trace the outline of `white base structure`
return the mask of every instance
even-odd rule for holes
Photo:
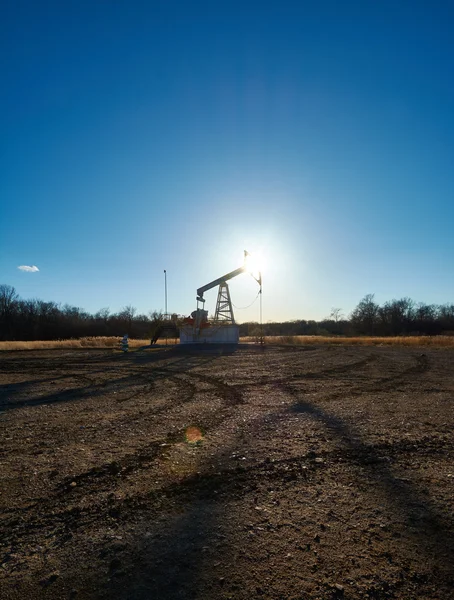
[[[182,327],[180,329],[180,344],[192,344],[199,343],[203,344],[208,343],[228,343],[237,344],[239,341],[239,326],[234,324],[226,325],[213,325],[209,327],[203,327],[199,329],[190,326]]]

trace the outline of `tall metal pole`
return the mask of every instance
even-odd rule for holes
[[[166,270],[164,270],[165,280],[165,317],[167,317],[167,279]]]
[[[164,270],[165,280],[165,320],[169,319],[168,318],[167,311],[167,277],[166,270]],[[167,345],[168,341],[168,337],[167,328],[166,330],[166,347]]]
[[[264,344],[263,331],[262,310],[262,283],[260,283],[260,343],[263,347]]]

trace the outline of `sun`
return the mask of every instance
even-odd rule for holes
[[[258,252],[251,253],[246,254],[245,260],[246,270],[257,279],[262,274],[265,267],[265,262],[262,253]]]

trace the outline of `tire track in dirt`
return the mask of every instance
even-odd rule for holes
[[[367,393],[385,391],[393,386],[401,380],[403,384],[410,378],[417,375],[421,375],[430,370],[430,363],[426,355],[418,355],[414,364],[399,372],[387,377],[380,377],[368,383],[352,384],[350,380],[345,381],[350,384],[350,388],[337,391],[331,392],[323,396],[323,400],[335,400],[343,397],[347,394],[357,396]],[[356,367],[364,366],[373,362],[370,358],[350,365],[350,368],[346,369],[342,368],[330,370],[330,373],[335,373],[339,374],[346,373]],[[377,360],[377,355],[373,360]]]
[[[150,415],[157,416],[164,412],[168,412],[191,402],[197,394],[197,388],[191,381],[184,381],[176,376],[169,376],[165,379],[177,385],[177,393],[173,395],[162,405],[158,407],[153,405],[153,398],[150,399],[150,403],[146,409],[142,403],[140,414],[136,413],[128,413],[116,421],[117,424],[126,423],[130,423],[138,420]],[[159,378],[144,375],[143,377],[150,382],[147,388],[141,392],[141,396],[147,397],[149,394],[158,392],[157,384]],[[127,400],[131,400],[136,398],[138,394],[134,393],[128,399],[121,399],[117,402],[122,403]]]
[[[434,503],[427,502],[423,486],[419,480],[420,471],[411,471],[407,479],[398,475],[407,476],[409,466],[425,461],[423,457],[436,468],[443,461],[449,460],[454,451],[453,442],[442,429],[442,439],[424,433],[435,431],[435,425],[427,430],[420,429],[422,437],[418,440],[381,441],[375,445],[367,436],[361,437],[361,429],[354,430],[356,401],[351,399],[350,405],[335,406],[342,411],[342,416],[327,413],[324,393],[344,387],[347,397],[351,386],[352,393],[360,394],[385,381],[384,386],[394,387],[396,380],[402,377],[409,389],[409,382],[414,378],[414,389],[418,389],[421,380],[419,374],[428,371],[431,365],[408,353],[394,364],[391,360],[391,354],[386,355],[379,350],[378,357],[384,358],[378,365],[361,372],[361,363],[368,358],[347,365],[343,364],[326,369],[327,373],[320,376],[320,385],[317,380],[305,382],[298,372],[308,367],[302,359],[298,365],[289,354],[289,369],[285,363],[272,365],[265,371],[262,363],[246,364],[244,373],[239,373],[248,382],[241,385],[238,375],[239,361],[230,363],[230,369],[221,370],[217,364],[213,370],[208,367],[209,375],[185,372],[184,362],[181,371],[171,368],[154,376],[146,369],[140,374],[130,369],[131,363],[126,361],[131,381],[139,379],[144,383],[141,391],[131,389],[131,403],[123,405],[118,409],[112,403],[112,411],[123,417],[141,418],[134,404],[134,398],[141,394],[136,407],[156,412],[152,407],[153,400],[159,400],[158,412],[167,411],[196,399],[198,405],[188,406],[188,414],[194,414],[195,406],[200,407],[201,419],[207,421],[208,428],[214,427],[225,418],[234,420],[237,412],[243,414],[249,407],[237,411],[235,407],[243,402],[243,391],[246,386],[258,389],[257,394],[269,394],[270,384],[287,391],[286,383],[292,388],[291,395],[282,406],[264,405],[267,413],[258,413],[244,426],[240,421],[238,439],[235,433],[227,440],[217,440],[211,448],[217,454],[209,454],[197,467],[200,471],[177,479],[172,476],[172,483],[162,477],[153,478],[154,468],[148,474],[143,471],[157,464],[159,453],[169,451],[169,456],[173,458],[178,452],[171,445],[180,441],[175,437],[175,443],[157,432],[158,439],[152,439],[149,433],[146,438],[137,438],[129,444],[130,452],[118,461],[110,460],[104,455],[105,462],[89,469],[90,463],[85,462],[81,466],[80,481],[67,476],[56,493],[56,488],[43,499],[24,497],[25,502],[34,502],[25,507],[22,501],[20,507],[14,509],[12,501],[7,512],[7,525],[3,531],[5,554],[12,553],[13,558],[9,559],[5,571],[6,578],[13,572],[12,585],[16,585],[14,577],[20,583],[23,571],[25,579],[25,568],[18,559],[39,543],[44,550],[41,554],[28,559],[30,572],[36,568],[36,559],[42,557],[51,564],[53,560],[75,555],[81,562],[81,572],[83,567],[82,560],[88,561],[96,567],[100,582],[109,568],[109,562],[114,556],[126,565],[125,569],[117,575],[109,572],[112,589],[111,597],[135,597],[135,586],[143,580],[148,583],[150,576],[149,564],[145,562],[142,575],[140,564],[136,570],[128,571],[130,557],[125,556],[131,551],[131,561],[139,563],[142,558],[136,544],[146,534],[150,545],[155,550],[150,557],[160,559],[151,567],[163,571],[162,577],[166,578],[171,570],[176,571],[174,593],[180,593],[181,576],[185,574],[184,560],[189,561],[187,571],[201,572],[205,575],[209,566],[210,548],[206,551],[202,544],[210,545],[205,540],[191,548],[191,558],[182,543],[181,525],[197,523],[192,516],[197,513],[199,504],[206,508],[206,531],[221,522],[217,511],[224,502],[231,511],[230,501],[235,506],[240,505],[245,517],[240,522],[244,528],[249,527],[247,513],[252,513],[251,523],[255,521],[254,497],[261,498],[261,494],[271,487],[284,495],[285,501],[282,508],[272,505],[273,517],[269,525],[270,530],[295,527],[291,517],[284,513],[292,499],[292,494],[297,494],[307,502],[315,493],[316,489],[329,489],[330,482],[340,480],[340,484],[355,481],[364,483],[363,492],[372,508],[376,506],[383,512],[383,504],[378,504],[386,493],[391,513],[395,517],[389,534],[384,541],[375,541],[371,554],[373,562],[385,544],[392,543],[391,536],[395,530],[406,532],[407,524],[417,523],[419,529],[408,533],[409,541],[413,540],[422,556],[421,563],[427,558],[429,563],[433,558],[430,553],[435,553],[439,564],[450,561],[452,546],[447,540],[452,528],[446,515],[436,512],[441,503],[436,497]],[[335,443],[321,443],[316,453],[310,450],[313,439],[307,445],[304,438],[298,436],[278,452],[272,454],[275,458],[265,459],[268,440],[274,441],[279,428],[283,431],[290,411],[305,413],[301,420],[290,413],[292,422],[305,423],[307,417],[317,420],[321,428],[329,427],[330,417],[332,430],[325,438],[335,439]],[[125,547],[124,555],[112,554],[100,565],[96,563],[98,551],[111,543],[111,536],[123,536],[122,545],[136,526],[139,535],[131,541],[131,548]],[[330,515],[337,511],[336,519],[347,523],[350,514],[354,514],[357,507],[361,510],[361,505],[352,503],[344,512],[341,503],[337,506],[333,500],[328,501],[322,494],[323,502],[315,505],[318,514]],[[247,549],[246,559],[240,559],[237,568],[252,573],[245,582],[244,590],[254,598],[253,573],[251,566],[252,560],[264,560],[251,544]],[[272,426],[264,432],[259,447],[254,441],[258,434],[248,424],[276,417],[276,429]],[[231,444],[233,439],[245,448],[252,448],[251,461],[232,461]],[[383,578],[391,581],[392,570],[399,567],[399,553],[408,539],[398,539],[391,550],[394,563],[389,570],[384,572]],[[367,589],[370,596],[383,598],[394,594],[394,587],[375,591],[370,585]],[[166,428],[181,421],[175,420],[177,413],[156,422],[166,424]],[[195,584],[185,597],[192,597],[208,590]],[[330,550],[337,555],[339,548],[346,553],[342,546],[344,539],[333,541]],[[333,355],[328,364],[345,361],[346,357],[345,352]],[[338,562],[338,573],[345,572],[350,573],[347,560]],[[245,540],[238,536],[233,539],[232,549],[237,551]],[[124,582],[131,576],[135,584],[122,596],[121,587],[128,589]],[[303,573],[308,576],[302,561],[295,566],[294,574]],[[92,405],[97,409],[106,407],[103,397],[99,402]],[[118,490],[117,482],[127,480],[128,476],[131,481]],[[328,577],[331,573],[322,567],[320,577]],[[327,590],[323,597],[338,595],[335,591]],[[157,531],[161,536],[148,537],[148,531]],[[217,585],[219,573],[213,572],[213,584]],[[118,542],[112,542],[112,552],[118,552]],[[197,559],[193,557],[203,553],[209,560]],[[254,377],[257,372],[270,374],[264,381],[263,375]],[[272,539],[268,544],[270,548],[279,548]],[[64,547],[62,551],[53,556],[53,549]],[[318,391],[317,399],[305,393]],[[175,530],[171,527],[174,516],[178,526]],[[284,578],[281,597],[286,597]],[[356,368],[360,374],[358,380],[352,373]],[[216,597],[216,588],[206,596]],[[185,409],[178,414],[178,419],[187,413]],[[371,520],[378,524],[380,518],[373,516]],[[159,442],[170,445],[155,448]],[[118,362],[118,373],[125,365]],[[359,543],[352,547],[363,551]],[[93,594],[100,593],[98,588],[93,587]],[[409,593],[398,597],[414,597]],[[74,480],[77,484],[73,489],[70,485]],[[217,509],[210,511],[211,502]],[[267,389],[260,389],[260,385],[267,385]],[[347,587],[345,592],[348,596],[351,590]],[[161,395],[166,407],[161,406]],[[80,576],[80,582],[85,575],[84,571]],[[172,547],[179,548],[172,554]],[[257,512],[258,519],[264,513]],[[372,562],[372,570],[378,563]],[[167,380],[173,384],[166,387]],[[31,487],[28,494],[34,495]],[[283,373],[288,373],[287,377],[282,378]],[[249,403],[250,396],[244,394]],[[362,577],[367,570],[360,571]],[[363,542],[368,543],[366,534]],[[43,594],[52,593],[46,589]],[[265,450],[259,454],[258,448]],[[37,583],[41,575],[35,577]],[[297,376],[293,378],[292,369]],[[428,593],[427,597],[436,597]],[[71,487],[64,490],[64,485]],[[437,544],[433,551],[432,544]],[[404,575],[411,576],[411,571]],[[14,543],[16,548],[9,547]],[[399,373],[391,372],[399,369]],[[348,539],[345,544],[348,549]]]
[[[123,459],[104,465],[100,468],[95,468],[84,474],[79,475],[74,478],[69,477],[63,486],[70,485],[72,481],[78,483],[79,477],[83,476],[79,481],[113,475],[123,477],[136,470],[148,468],[151,461],[159,458],[163,452],[167,452],[169,446],[182,442],[185,435],[185,429],[175,433],[169,434],[164,445],[162,439],[148,447],[143,448],[138,452]],[[192,380],[209,384],[219,393],[228,406],[236,406],[243,401],[243,396],[238,390],[216,378],[197,373],[188,372],[176,374],[169,374],[174,372],[172,368],[161,368],[154,370],[153,374],[146,376],[155,381],[163,378],[177,384],[183,392],[176,403],[174,395],[170,400],[172,410],[182,405],[190,402],[199,394],[207,390],[198,390]],[[211,413],[208,418],[200,415],[197,420],[205,432],[217,427],[228,417],[222,412],[218,412],[214,417]],[[151,407],[147,412],[155,414],[159,414],[169,410],[169,404],[156,410]]]
[[[119,512],[119,504],[109,508],[97,502],[92,502],[86,507],[69,507],[57,511],[58,516],[55,515],[55,507],[60,502],[72,504],[83,496],[105,492],[116,488],[118,482],[139,470],[149,468],[150,463],[156,460],[169,449],[169,445],[181,442],[184,438],[184,432],[179,432],[172,437],[156,440],[119,460],[109,462],[92,468],[87,471],[64,479],[56,490],[59,500],[54,497],[43,503],[41,501],[29,509],[14,530],[14,535],[27,537],[28,528],[35,529],[45,525],[51,527],[60,522],[64,530],[92,522],[102,514],[109,515],[114,518]],[[172,367],[155,369],[151,374],[136,373],[135,376],[150,381],[151,386],[161,379],[168,379],[185,389],[190,384],[190,389],[178,404],[192,400],[197,394],[197,382],[204,383],[215,389],[228,406],[236,406],[243,402],[243,395],[239,389],[215,377],[193,372],[178,372]],[[243,473],[235,469],[224,471],[222,477],[229,476],[233,479],[233,487],[237,490],[237,477],[243,478]],[[195,482],[196,492],[205,486],[206,479],[190,478],[184,488],[191,487],[191,482]],[[220,413],[214,420],[210,415],[210,427],[217,427],[226,417]],[[143,500],[135,495],[131,500],[132,505],[137,507],[143,502],[148,505],[146,494]],[[90,389],[105,388],[106,383],[90,385]],[[179,486],[166,492],[172,496],[180,491]],[[288,467],[283,467],[282,473],[273,476],[287,475]],[[347,365],[336,369],[352,369],[355,365]],[[275,472],[275,467],[269,466],[266,471]],[[137,395],[135,390],[131,397]],[[74,391],[80,394],[80,389]]]
[[[191,401],[197,393],[204,391],[202,390],[197,390],[197,387],[192,380],[208,384],[218,392],[223,400],[230,406],[235,406],[244,402],[243,395],[241,391],[236,386],[230,385],[215,377],[189,371],[181,372],[171,368],[164,368],[154,369],[152,374],[146,376],[153,381],[157,381],[161,379],[166,379],[180,385],[185,391],[187,386],[189,389],[187,393],[179,404]]]
[[[61,350],[56,352],[57,359],[54,357],[45,356],[37,358],[36,356],[30,357],[25,353],[21,358],[2,356],[3,361],[2,368],[3,373],[8,374],[20,372],[21,374],[25,370],[29,373],[39,372],[41,375],[43,371],[52,371],[67,370],[69,365],[72,370],[78,370],[92,367],[93,364],[98,364],[106,360],[112,360],[112,356],[107,355],[100,358],[95,356],[91,357],[90,360],[81,360],[75,364],[73,360],[79,358],[76,351],[68,352],[67,357],[62,357]],[[50,351],[45,350],[46,354]]]
[[[85,472],[66,477],[56,490],[60,493],[72,489],[71,484],[76,482],[77,489],[81,488],[85,490],[92,485],[96,487],[96,492],[101,492],[107,489],[115,488],[120,479],[123,479],[133,472],[149,468],[150,462],[159,458],[168,450],[171,445],[182,442],[184,438],[184,430],[169,433],[165,439],[156,440],[132,453],[121,458],[92,468]],[[166,404],[157,410],[151,406],[146,413],[158,414],[169,410],[169,402],[171,409],[191,401],[197,392],[195,385],[165,373],[166,379],[176,384],[182,392],[178,396],[178,402],[173,395]],[[138,373],[137,375],[149,383],[145,388],[149,391],[153,390],[159,377]],[[136,397],[139,393],[144,395],[148,392],[135,390],[129,397],[116,400],[121,403]],[[125,417],[122,421],[127,422],[135,419],[140,415],[132,414]],[[139,418],[144,418],[142,413]]]
[[[53,502],[41,502],[23,509],[23,516],[5,521],[14,531],[13,538],[1,540],[6,545],[32,534],[38,529],[49,527],[54,530],[60,528],[67,532],[92,523],[104,515],[113,519],[126,518],[128,512],[141,509],[155,510],[170,498],[196,496],[200,499],[219,499],[219,495],[238,497],[254,491],[258,486],[278,481],[284,486],[291,485],[298,480],[311,481],[326,470],[330,463],[348,462],[367,467],[386,465],[389,454],[396,456],[404,454],[443,455],[454,452],[454,443],[449,440],[439,440],[435,438],[423,438],[415,442],[404,441],[371,445],[363,444],[360,449],[338,448],[316,454],[312,451],[296,456],[280,459],[266,459],[255,465],[219,469],[216,473],[198,473],[164,487],[123,499],[111,498],[107,501],[91,503],[87,506],[55,509]],[[115,478],[122,472],[126,475],[137,468],[132,455],[121,466],[115,461],[66,480],[61,487],[61,494],[68,492],[67,486],[74,480],[83,488],[81,492],[88,493],[84,483],[92,482],[97,486],[101,477]],[[151,460],[167,450],[168,444],[162,440],[156,440],[137,455],[138,460],[144,462]],[[74,489],[70,492],[71,502],[75,500]],[[178,442],[179,433],[175,435],[174,443]],[[30,512],[39,506],[42,510]],[[13,514],[17,515],[18,510],[14,509]]]
[[[227,408],[236,406],[243,403],[243,394],[236,388],[214,377],[205,375],[198,373],[187,372],[179,373],[171,369],[160,368],[155,370],[153,374],[147,376],[155,382],[164,379],[176,384],[180,387],[181,392],[169,398],[169,402],[157,409],[150,406],[146,414],[158,415],[165,411],[169,411],[187,404],[191,402],[200,394],[211,391],[209,389],[197,389],[197,382],[208,384],[221,398]],[[205,432],[217,427],[229,416],[223,411],[219,411],[214,416],[210,410],[209,415],[205,417],[202,413],[197,417],[198,424],[202,427]]]
[[[40,499],[22,508],[16,507],[3,511],[3,519],[4,531],[9,531],[9,537],[5,534],[0,537],[0,545],[7,546],[33,537],[35,531],[48,528],[61,533],[59,527],[66,531],[89,525],[99,519],[109,517],[117,519],[120,503],[103,500],[102,494],[115,489],[119,483],[133,473],[149,467],[149,463],[166,454],[171,446],[184,440],[184,429],[157,440],[120,459],[109,462],[72,476],[65,477],[55,490],[55,496]],[[74,503],[96,495],[102,497],[90,498],[90,503],[74,507]],[[12,518],[8,518],[7,514],[11,512]]]
[[[100,519],[114,522],[137,514],[137,511],[155,511],[165,505],[169,499],[176,500],[182,497],[187,501],[189,497],[196,496],[201,499],[215,498],[218,493],[230,495],[237,497],[256,489],[257,483],[250,480],[252,469],[271,481],[281,479],[290,481],[295,479],[295,469],[303,477],[308,477],[307,470],[314,471],[321,467],[313,461],[309,467],[301,464],[301,460],[294,460],[294,470],[287,464],[264,463],[250,468],[241,467],[230,469],[224,469],[213,474],[203,473],[194,474],[179,482],[121,499],[113,497],[81,506],[74,506],[74,490],[68,493],[70,506],[60,504],[56,506],[51,500],[40,501],[21,510],[12,511],[12,519],[4,519],[5,529],[10,533],[1,537],[0,544],[5,547],[20,543],[25,544],[27,539],[33,539],[36,532],[51,531],[53,535],[58,535],[60,546],[69,541],[76,530],[93,524]],[[80,475],[78,481],[82,486],[84,479],[91,478],[97,484],[101,474],[88,472]],[[115,477],[116,465],[104,465],[108,478]],[[65,495],[65,489],[60,492]]]
[[[298,401],[292,411],[306,414],[330,431],[341,445],[333,450],[318,452],[317,460],[328,468],[335,463],[345,462],[347,467],[359,467],[358,478],[374,488],[377,494],[384,495],[387,507],[391,514],[405,522],[410,526],[416,522],[425,524],[419,530],[417,540],[420,545],[422,536],[429,540],[437,537],[438,548],[433,548],[442,564],[449,555],[448,561],[451,565],[454,555],[454,544],[450,535],[443,532],[452,530],[453,523],[451,514],[441,510],[439,505],[428,498],[418,482],[406,477],[399,476],[399,471],[390,465],[404,458],[413,463],[423,457],[442,457],[444,461],[454,454],[454,440],[427,435],[418,440],[405,439],[377,444],[369,444],[362,436],[360,430],[340,416],[327,413],[323,408],[300,399],[298,393],[290,384],[283,388]],[[422,355],[415,365],[403,371],[406,375],[415,373],[424,372],[428,369],[428,363]],[[297,478],[297,474],[292,474],[291,478]],[[429,551],[428,558],[433,558]]]
[[[61,401],[57,396],[61,394],[66,399],[71,395],[75,395],[80,393],[94,385],[93,379],[86,375],[72,373],[67,375],[55,378],[55,380],[71,379],[83,381],[85,385],[81,387],[73,387],[57,393],[50,394],[50,400],[45,400],[46,396],[37,397],[24,400],[15,400],[3,402],[0,399],[0,413],[6,409],[19,408],[33,406]],[[15,384],[10,384],[7,388],[2,390],[2,393],[14,394],[16,388],[26,387],[26,383],[19,383]],[[42,381],[55,381],[51,377]],[[33,384],[42,382],[39,381],[33,381]],[[88,386],[86,385],[88,381]]]
[[[121,458],[99,466],[94,467],[85,472],[66,477],[57,488],[58,493],[73,492],[86,491],[89,486],[94,485],[97,493],[104,491],[106,487],[109,489],[116,486],[118,479],[125,478],[131,473],[139,470],[148,468],[148,463],[160,457],[167,452],[171,445],[184,441],[184,430],[172,434],[168,434],[166,438],[162,438],[154,441],[140,448],[135,452],[128,454]],[[71,484],[76,483],[73,490]]]
[[[35,398],[0,403],[0,411],[9,409],[65,402],[72,400],[79,400],[109,393],[108,387],[111,386],[117,395],[118,391],[114,387],[122,384],[126,384],[136,381],[138,377],[147,381],[143,386],[145,387],[150,385],[144,376],[139,372],[132,372],[128,371],[124,377],[118,379],[99,382],[95,381],[93,375],[89,376],[84,374],[74,373],[69,374],[63,378],[84,381],[87,385],[80,387],[74,387]],[[120,402],[129,400],[137,395],[137,390],[135,390],[124,398],[117,397],[116,400]],[[52,381],[51,378],[45,381]],[[20,383],[16,385],[20,387]]]
[[[378,379],[377,381],[367,386],[365,390],[366,392],[381,391],[393,385],[401,379],[406,379],[413,376],[423,374],[430,370],[430,362],[426,354],[421,354],[416,357],[416,363],[401,372],[391,376]]]
[[[337,366],[326,369],[319,371],[306,373],[296,374],[292,375],[293,379],[314,379],[323,378],[327,376],[345,373],[359,368],[367,365],[377,360],[377,356],[375,354],[371,354],[371,355],[363,359],[344,365]]]
[[[388,464],[390,456],[394,459],[402,455],[436,456],[441,455],[454,454],[454,442],[450,440],[441,440],[434,437],[425,437],[418,440],[410,441],[404,440],[379,444],[363,444],[359,449],[341,448],[337,447],[331,450],[315,452],[311,450],[304,454],[280,459],[272,459],[266,458],[258,464],[246,466],[239,465],[233,468],[218,469],[215,474],[209,473],[190,477],[177,485],[181,486],[194,487],[196,491],[198,486],[204,486],[205,482],[215,479],[218,483],[216,489],[227,489],[231,486],[235,488],[235,497],[238,492],[238,485],[233,481],[238,478],[247,482],[250,476],[260,473],[260,481],[263,486],[267,481],[282,480],[283,484],[300,478],[306,480],[311,478],[316,472],[323,471],[332,463],[353,462],[361,466]]]
[[[16,523],[8,523],[13,526],[15,540],[32,535],[32,530],[61,523],[65,531],[93,522],[103,514],[115,518],[119,515],[119,508],[102,506],[102,502],[91,501],[88,506],[67,508],[57,514],[53,511],[57,503],[73,503],[89,495],[100,494],[114,490],[120,482],[135,472],[148,469],[152,463],[167,453],[172,445],[183,442],[185,438],[185,430],[183,429],[140,448],[135,452],[116,460],[93,467],[87,471],[64,478],[55,491],[58,497],[41,500],[26,508],[23,517]],[[228,406],[235,406],[243,401],[242,394],[217,378],[193,373],[172,374],[172,369],[154,369],[152,375],[140,375],[154,383],[162,377],[181,385],[187,394],[181,396],[178,404],[174,404],[175,398],[172,398],[172,408],[192,400],[198,393],[197,387],[190,379],[209,384],[219,393]],[[210,414],[209,425],[203,424],[204,431],[219,426],[226,417],[220,412],[215,418]],[[159,409],[159,413],[168,409],[168,405]],[[136,495],[132,503],[137,507]],[[200,421],[206,421],[201,414]]]
[[[212,376],[209,376],[198,373],[191,372],[184,374],[191,378],[195,379],[213,386],[216,390],[221,395],[222,399],[226,400],[228,405],[232,406],[236,406],[244,402],[243,395],[236,387],[230,385],[219,379]]]

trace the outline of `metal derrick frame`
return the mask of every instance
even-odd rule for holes
[[[229,289],[228,282],[222,281],[219,286],[214,320],[216,323],[229,324],[235,324],[232,304]]]

